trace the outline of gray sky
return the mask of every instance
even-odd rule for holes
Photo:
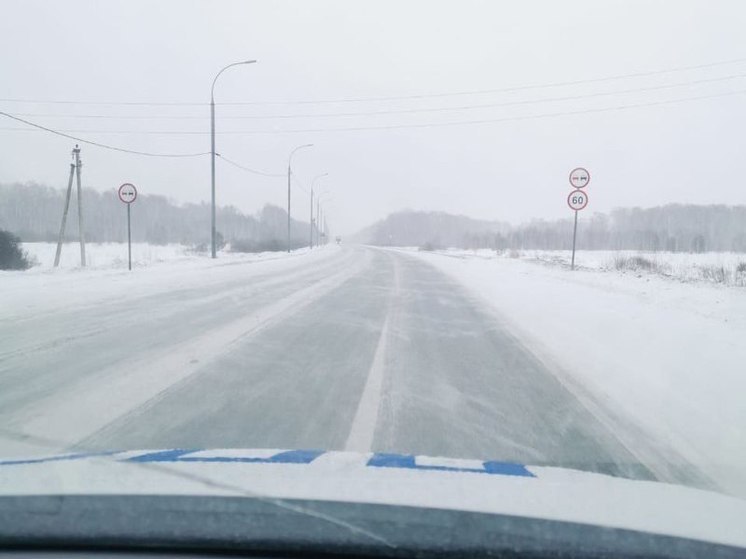
[[[438,210],[509,221],[569,216],[567,172],[581,164],[592,172],[587,215],[621,206],[650,206],[672,202],[744,204],[746,105],[746,86],[746,3],[739,1],[558,2],[396,1],[209,2],[205,1],[3,1],[0,22],[0,110],[91,140],[136,150],[181,153],[209,151],[209,87],[216,72],[225,64],[252,57],[259,63],[227,70],[216,86],[216,101],[260,104],[218,106],[218,152],[245,166],[271,173],[284,174],[290,149],[311,141],[316,147],[297,153],[293,170],[307,186],[315,174],[330,173],[322,188],[332,192],[328,213],[336,230],[348,233],[401,208]],[[132,181],[142,193],[158,193],[180,202],[209,200],[209,158],[154,159],[83,146],[84,185],[101,191]],[[33,181],[64,187],[72,141],[36,131],[17,131],[25,126],[2,117],[0,121],[0,181]],[[285,179],[248,174],[218,161],[218,202],[252,212],[267,203],[286,204]],[[695,69],[551,87],[503,89],[659,71],[700,65]],[[128,103],[204,103],[200,105],[114,105],[12,102],[8,99]],[[416,125],[487,120],[483,123],[374,130],[316,131],[327,129]],[[293,214],[307,220],[308,194],[294,189]],[[536,118],[544,115],[666,102],[630,109]],[[720,95],[676,104],[667,101]],[[334,103],[281,103],[345,99]],[[352,116],[298,116],[324,114],[356,113]],[[461,96],[441,94],[494,90]]]

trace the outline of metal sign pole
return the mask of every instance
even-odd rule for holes
[[[575,261],[576,241],[577,230],[578,216],[578,210],[575,210],[573,237],[572,253],[571,268],[574,272]]]
[[[131,251],[131,205],[137,198],[137,190],[135,186],[129,183],[125,183],[120,186],[118,190],[118,196],[121,202],[123,202],[127,207],[127,228],[128,250],[128,270],[132,270]]]
[[[127,208],[127,217],[128,239],[128,270],[132,270],[131,263],[131,220],[130,222],[131,205],[130,203],[126,204]]]
[[[578,212],[586,207],[588,203],[588,198],[587,194],[583,189],[590,183],[590,174],[585,168],[579,167],[574,169],[570,172],[569,179],[570,184],[575,190],[570,193],[567,198],[567,204],[574,212],[574,220],[571,263],[571,270],[574,271],[575,267],[576,244],[578,217]]]

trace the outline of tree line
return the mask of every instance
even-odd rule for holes
[[[684,252],[725,251],[746,252],[746,206],[670,204],[652,208],[617,208],[608,214],[597,213],[586,217],[581,211],[578,228],[577,248],[589,250],[630,250]],[[403,211],[393,214],[359,233],[357,240],[376,245],[417,246],[425,248],[467,248],[564,250],[572,247],[573,219],[536,220],[517,226],[511,226],[502,222],[483,221],[436,212]]]
[[[147,242],[153,244],[179,243],[187,245],[204,245],[210,242],[210,205],[205,203],[178,205],[160,195],[139,195],[132,212],[132,238],[134,242]],[[8,230],[25,242],[42,241],[57,242],[65,198],[65,191],[36,184],[17,184],[0,184],[0,229]],[[257,247],[274,246],[285,248],[287,236],[287,213],[283,208],[268,205],[255,215],[247,215],[230,206],[217,208],[218,231],[223,240]],[[93,242],[121,242],[126,240],[126,214],[115,190],[100,192],[86,188],[84,192],[84,229],[87,240]],[[306,245],[309,237],[309,223],[291,220],[292,246]],[[77,204],[73,193],[66,228],[65,240],[78,240]]]

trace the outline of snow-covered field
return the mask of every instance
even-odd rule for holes
[[[597,251],[576,251],[575,267],[582,270],[594,270],[637,275],[656,275],[681,281],[713,283],[746,287],[746,254],[740,253],[708,252],[699,254],[687,253],[601,250]],[[455,257],[484,258],[489,259],[497,257],[535,261],[557,266],[570,267],[572,251],[542,250],[507,250],[498,252],[488,249],[468,250],[450,249],[436,252]]]
[[[529,347],[580,395],[587,391],[593,399],[619,412],[632,424],[670,447],[732,493],[746,497],[746,344],[746,288],[686,280],[686,266],[722,263],[731,266],[746,258],[742,255],[656,255],[659,260],[682,272],[676,280],[647,272],[619,272],[609,265],[617,254],[580,252],[576,259],[582,268],[573,272],[565,265],[545,265],[540,262],[567,261],[567,253],[534,252],[502,257],[490,251],[444,251],[440,253],[410,251],[463,283]],[[629,433],[630,448],[634,448],[635,434]]]
[[[158,264],[190,261],[194,262],[204,261],[207,254],[194,251],[191,247],[179,244],[153,245],[146,243],[132,243],[132,262],[133,268],[141,268]],[[86,243],[86,250],[87,267],[91,269],[127,269],[128,263],[127,243]],[[23,248],[35,263],[32,272],[46,271],[52,269],[56,250],[56,243],[39,242],[37,243],[23,243]],[[69,242],[64,245],[61,253],[60,268],[65,269],[74,269],[80,267],[80,253],[79,244],[75,242]],[[248,255],[221,251],[221,258],[236,260],[245,259]],[[267,258],[267,254],[257,256]]]
[[[56,245],[52,243],[24,243],[24,249],[38,264],[26,271],[0,271],[0,307],[3,311],[3,319],[17,316],[28,317],[35,313],[92,304],[99,300],[132,299],[188,283],[192,285],[216,285],[235,274],[234,267],[244,264],[264,264],[250,269],[242,267],[242,273],[248,278],[254,274],[286,269],[296,265],[297,258],[305,258],[309,262],[328,256],[329,250],[316,250],[310,255],[307,248],[290,252],[240,253],[221,251],[217,260],[212,260],[207,253],[198,253],[185,246],[175,244],[160,246],[137,243],[132,245],[133,271],[127,270],[127,245],[112,243],[86,243],[87,268],[80,268],[79,244],[68,243],[64,246],[59,270],[53,267]]]

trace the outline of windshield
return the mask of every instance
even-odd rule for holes
[[[198,492],[403,505],[566,520],[746,545],[731,524],[746,508],[746,376],[746,204],[741,147],[746,87],[745,6],[737,1],[319,2],[3,1],[0,22],[0,376],[0,495],[187,492],[149,477],[153,467],[212,480]],[[125,463],[134,468],[130,482],[120,473]],[[393,476],[384,490],[374,476]]]

